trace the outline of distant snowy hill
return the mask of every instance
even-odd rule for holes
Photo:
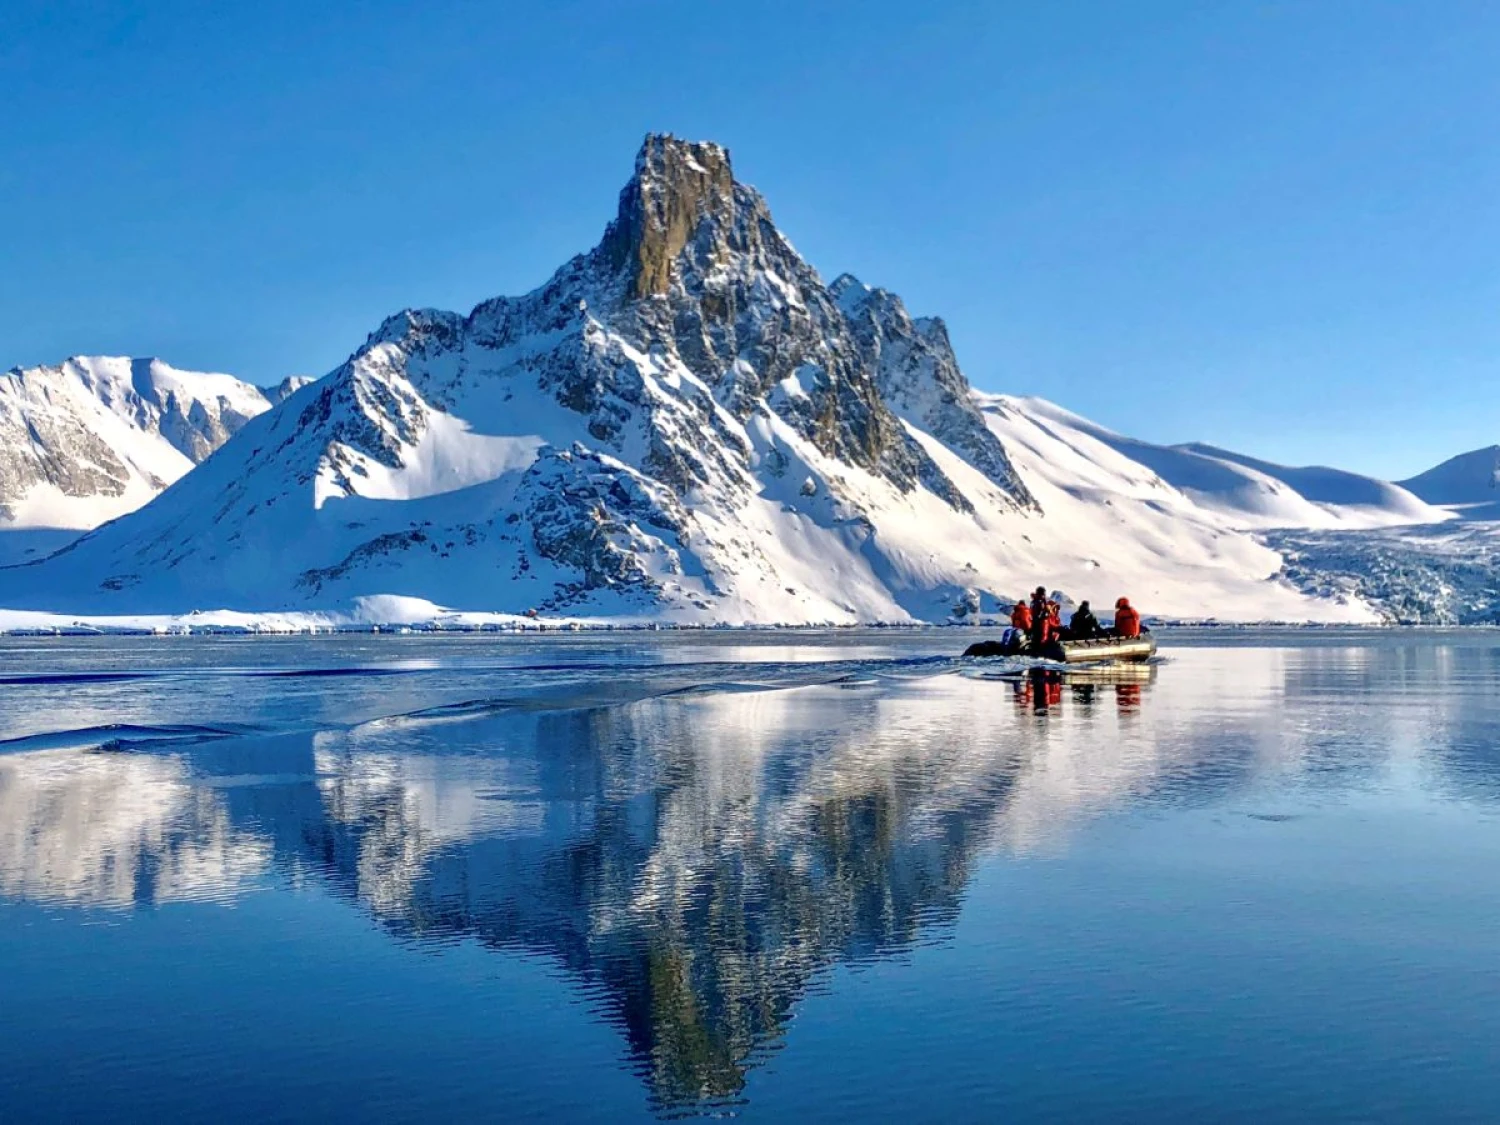
[[[1186,497],[1200,514],[1222,516],[1229,526],[1241,529],[1293,527],[1312,528],[1357,528],[1435,522],[1450,518],[1449,514],[1426,504],[1397,485],[1333,469],[1283,467],[1203,444],[1160,446],[1120,435],[1040,399],[1009,399],[1012,409],[1034,417],[1072,442],[1107,447]]]
[[[1281,557],[1242,529],[1265,522],[1267,507],[1249,507],[1243,495],[1259,484],[1218,461],[1121,437],[1044,400],[975,393],[974,398],[1038,502],[1043,516],[1013,529],[1034,551],[1035,569],[1064,591],[1126,591],[1161,613],[1246,619],[1342,616],[1332,603],[1310,607],[1270,580],[1282,567]],[[1268,490],[1280,505],[1280,516],[1323,521],[1334,518],[1287,489]]]
[[[1181,451],[1230,465],[1244,471],[1247,485],[1257,489],[1278,483],[1318,509],[1322,517],[1269,521],[1269,526],[1367,528],[1438,522],[1448,519],[1449,514],[1427,504],[1402,486],[1342,470],[1325,467],[1285,467],[1208,445],[1195,443],[1178,447]]]
[[[1456,456],[1428,471],[1401,483],[1404,487],[1430,504],[1463,506],[1480,505],[1491,508],[1500,508],[1500,444]]]
[[[86,529],[139,508],[198,464],[252,418],[271,407],[265,392],[229,376],[177,370],[158,360],[135,360],[118,357],[75,357],[57,366],[14,369],[0,376],[0,557],[9,538],[56,547],[70,538],[65,532]]]
[[[601,242],[527,296],[486,301],[467,315],[422,309],[391,316],[345,364],[318,382],[217,402],[223,430],[240,429],[217,453],[144,508],[100,528],[51,560],[3,572],[0,606],[96,614],[177,614],[196,608],[288,613],[335,609],[419,619],[444,607],[473,612],[735,623],[933,622],[993,609],[1039,583],[1106,604],[1127,592],[1152,614],[1242,620],[1374,621],[1380,610],[1348,585],[1321,589],[1285,574],[1285,558],[1254,534],[1270,527],[1345,529],[1440,521],[1448,516],[1397,487],[1329,470],[1288,470],[1205,447],[1159,447],[1119,436],[1042,401],[975,394],[960,371],[941,320],[910,317],[898,297],[845,275],[826,285],[777,229],[761,196],[734,178],[724,148],[649,136]],[[171,448],[176,425],[146,426]],[[164,463],[150,462],[150,480],[166,481]],[[167,417],[208,418],[180,405]]]

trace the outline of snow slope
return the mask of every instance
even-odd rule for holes
[[[1368,528],[1440,522],[1450,518],[1449,514],[1425,502],[1400,485],[1329,467],[1286,467],[1208,445],[1195,443],[1178,447],[1183,451],[1229,464],[1291,488],[1302,498],[1327,515],[1323,522],[1292,523],[1286,526]]]
[[[0,535],[19,529],[87,529],[139,508],[202,461],[250,419],[270,408],[265,393],[228,375],[180,371],[158,360],[95,356],[71,358],[58,366],[14,369],[0,376]]]
[[[1370,612],[1352,600],[1340,606],[1334,598],[1314,607],[1275,579],[1282,566],[1281,555],[1238,527],[1245,510],[1230,505],[1202,502],[1205,494],[1218,499],[1223,493],[1208,490],[1215,463],[1189,455],[1148,459],[1131,456],[1154,448],[1118,436],[1041,399],[974,393],[992,430],[1001,439],[1044,514],[1021,532],[1035,556],[1034,574],[1062,590],[1092,592],[1096,604],[1106,609],[1121,592],[1160,615],[1241,620],[1369,620]],[[1200,485],[1198,489],[1177,487],[1155,471],[1158,464],[1177,468],[1176,478]],[[1024,594],[1024,582],[1013,593]]]

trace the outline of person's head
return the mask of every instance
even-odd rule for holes
[[[1080,612],[1087,612],[1090,608],[1090,604],[1088,600],[1085,600],[1080,603],[1079,608]]]
[[[1129,602],[1127,597],[1122,596],[1117,599],[1115,606],[1116,609],[1129,608]]]
[[[1045,599],[1046,593],[1045,587],[1039,585],[1035,590],[1033,594],[1034,597]]]

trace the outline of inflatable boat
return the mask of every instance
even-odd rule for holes
[[[1106,662],[1146,662],[1156,653],[1156,641],[1149,631],[1144,631],[1139,637],[1127,638],[1108,636],[1087,639],[1048,642],[1039,652],[1033,652],[1029,645],[999,641],[983,641],[970,646],[964,653],[964,657],[1034,656],[1067,664],[1076,664]]]

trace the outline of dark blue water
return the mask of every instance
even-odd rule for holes
[[[1493,633],[1176,633],[1159,668],[1055,678],[949,660],[969,639],[955,631],[535,638],[0,639],[0,1121],[226,1121],[626,1120],[711,1115],[770,1121],[1495,1121],[1500,1109],[1500,635]]]

